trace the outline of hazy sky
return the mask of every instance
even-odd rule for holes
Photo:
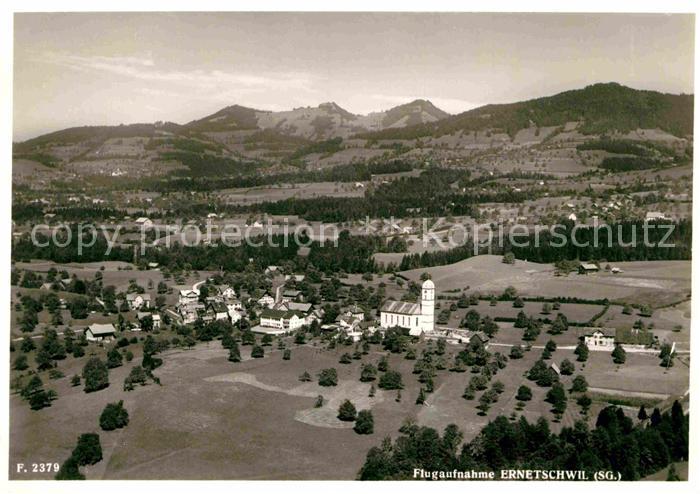
[[[207,115],[227,105],[238,104],[261,109],[279,110],[334,101],[351,112],[362,113],[384,109],[417,98],[426,98],[452,114],[485,104],[516,101],[582,87],[590,83],[614,81],[637,88],[677,93],[693,93],[694,17],[690,15],[532,14],[409,14],[157,13],[108,13],[104,14],[16,14],[15,19],[14,101],[14,140],[22,140],[46,132],[76,125],[114,124],[166,120],[181,123]]]

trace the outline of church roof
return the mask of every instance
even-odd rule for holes
[[[421,315],[421,308],[420,304],[399,301],[387,300],[383,305],[380,312],[386,312],[405,315]]]

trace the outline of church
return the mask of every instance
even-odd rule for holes
[[[421,304],[389,300],[385,302],[380,311],[380,326],[385,329],[398,326],[409,329],[410,334],[414,336],[418,336],[426,332],[432,332],[434,329],[435,285],[431,280],[426,280],[423,284],[421,290]]]

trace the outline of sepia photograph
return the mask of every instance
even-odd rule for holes
[[[8,12],[7,84],[4,215],[7,227],[4,321],[8,331],[3,428],[6,480],[12,492],[53,492],[54,481],[269,481],[542,481],[680,481],[679,490],[695,482],[691,405],[692,249],[696,18],[686,3],[670,12],[476,11],[466,5],[431,11],[431,4],[325,11],[298,3],[257,11],[221,5],[209,11],[190,1],[188,9],[161,4],[148,11],[53,6]],[[153,490],[157,484],[119,483],[119,493],[136,485]]]

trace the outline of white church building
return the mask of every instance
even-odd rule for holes
[[[410,334],[414,336],[418,336],[425,332],[429,333],[434,330],[435,286],[431,280],[427,280],[422,284],[421,295],[421,304],[389,300],[385,302],[380,311],[380,326],[385,329],[398,326],[409,329]]]

